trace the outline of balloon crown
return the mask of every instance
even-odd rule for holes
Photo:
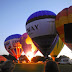
[[[21,35],[19,34],[14,34],[9,36],[5,39],[4,43],[5,42],[8,40],[16,38],[20,38]]]
[[[42,11],[38,11],[30,15],[28,19],[27,20],[26,25],[31,22],[37,20],[47,18],[55,18],[56,16],[56,14],[54,12],[46,10],[40,10]]]

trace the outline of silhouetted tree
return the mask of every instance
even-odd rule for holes
[[[36,62],[37,62],[36,57],[33,57],[31,60],[31,61]]]
[[[29,60],[26,55],[21,55],[19,58],[20,61],[24,61],[24,59],[27,63]]]
[[[33,57],[31,60],[31,61],[36,62],[41,61],[45,61],[46,59],[45,58],[40,56],[35,56],[37,57]]]
[[[63,58],[70,58],[64,55],[62,55],[59,57],[59,61]]]
[[[3,56],[9,60],[13,60],[11,61],[16,60],[16,58],[9,54],[10,55],[1,55]]]
[[[6,58],[8,58],[8,55],[1,55],[4,56]]]

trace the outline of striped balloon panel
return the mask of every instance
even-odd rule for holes
[[[10,52],[12,51],[8,51],[10,55],[11,53],[12,56],[14,56],[13,53]]]
[[[30,15],[28,19],[27,20],[26,25],[33,21],[41,19],[50,18],[55,18],[56,16],[56,14],[54,12],[45,10],[41,10],[43,11],[38,11]]]
[[[23,51],[24,50],[20,48],[20,56],[21,54]]]
[[[20,48],[15,48],[17,49],[12,49],[8,52],[17,59],[18,58],[19,58],[23,50]]]
[[[53,55],[54,56],[58,56],[58,55],[64,46],[64,44],[60,38],[59,39],[56,44],[54,48],[50,54],[52,58]]]
[[[62,11],[57,14],[55,22],[57,31],[58,31],[60,37],[65,44],[71,49],[72,49],[72,44],[71,46],[72,40],[72,36],[71,38],[72,34],[70,34],[72,30],[72,6],[68,7],[70,8],[66,8],[62,10]]]
[[[5,39],[4,43],[9,40],[13,39],[17,39],[20,38],[21,35],[19,34],[14,34],[9,36]]]
[[[16,48],[14,49],[16,56],[17,54],[17,49]]]

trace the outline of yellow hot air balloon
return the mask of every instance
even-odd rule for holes
[[[56,26],[56,29],[59,35],[59,36],[64,43],[65,44],[72,50],[72,6],[68,7],[70,8],[64,8],[62,11],[57,14],[55,22]]]
[[[59,39],[54,48],[50,54],[53,60],[55,61],[55,56],[56,58],[64,46],[64,44],[60,38]]]

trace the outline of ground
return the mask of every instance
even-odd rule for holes
[[[16,64],[16,66],[14,70],[14,72],[44,72],[44,64],[36,64],[38,63],[34,64],[36,63],[30,64],[26,64],[28,63],[24,64]],[[61,72],[72,72],[72,65],[68,64],[62,65],[63,64],[58,64],[60,71]]]
[[[13,72],[44,72],[44,64],[32,63],[28,64],[30,63],[22,63],[24,64],[21,63],[19,64],[15,64],[15,68]],[[61,65],[63,64],[58,64],[60,71],[61,72],[72,72],[72,63],[71,65],[69,64]]]

